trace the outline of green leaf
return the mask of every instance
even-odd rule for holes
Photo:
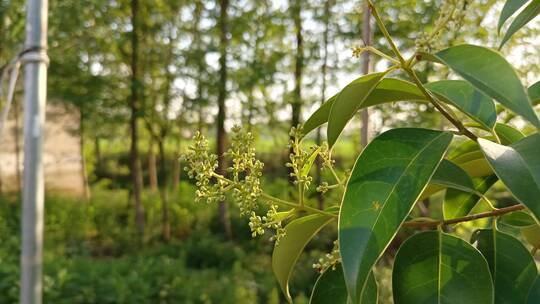
[[[303,125],[303,131],[306,135],[318,127],[329,121],[328,120],[329,115],[332,107],[339,93],[330,98],[317,109],[308,119]]]
[[[495,304],[504,304],[525,303],[530,288],[537,276],[536,264],[531,255],[521,242],[515,238],[507,234],[494,229],[483,229],[476,232],[473,236],[473,241],[476,241],[478,250],[483,254],[487,261],[492,275],[495,293]]]
[[[473,182],[468,174],[462,169],[457,165],[448,160],[443,159],[430,181],[429,185],[423,192],[419,199],[422,200],[434,194],[447,188],[459,189],[466,192],[475,192]]]
[[[309,173],[321,149],[321,147],[319,147],[313,151],[302,168],[300,174],[301,172],[301,176],[307,176]]]
[[[536,133],[521,140],[509,146],[505,146],[483,139],[479,139],[478,142],[488,161],[499,178],[513,195],[530,210],[538,222],[540,218],[540,202],[538,199],[540,195],[540,134]]]
[[[450,161],[445,159],[443,159],[432,178],[431,183],[442,186],[448,188],[458,189],[463,191],[470,192],[475,192],[475,188],[473,182],[468,174],[462,169],[457,165]]]
[[[529,292],[527,304],[538,304],[538,299],[540,299],[540,276],[538,276],[535,281]]]
[[[499,221],[500,222],[513,227],[517,227],[519,228],[532,226],[537,224],[536,223],[535,221],[527,212],[523,211],[516,211],[518,212],[514,212],[506,214],[501,217]]]
[[[475,178],[488,176],[493,174],[493,171],[491,167],[488,163],[480,149],[479,145],[475,142],[467,140],[458,145],[458,146],[450,151],[448,158],[452,161],[457,164],[472,177]],[[514,128],[505,124],[497,123],[495,126],[495,132],[503,144],[511,144],[525,137],[521,132]]]
[[[342,132],[348,122],[355,114],[358,109],[361,108],[366,99],[385,75],[388,73],[386,72],[382,72],[365,75],[355,80],[345,87],[337,96],[331,108],[328,118],[327,134],[329,147],[333,146]]]
[[[272,267],[275,275],[282,290],[290,303],[292,300],[289,291],[288,283],[294,266],[308,242],[326,225],[334,219],[328,216],[317,214],[306,216],[293,220],[285,228],[285,234],[275,246],[272,257]]]
[[[444,101],[456,107],[464,113],[480,124],[486,129],[489,130],[493,129],[497,118],[497,116],[494,103],[490,97],[475,89],[471,84],[466,81],[460,80],[444,80],[440,81],[429,83],[424,86]]]
[[[521,228],[521,233],[524,238],[528,243],[534,247],[540,246],[540,226],[536,224],[531,226]]]
[[[495,131],[497,135],[500,139],[502,144],[506,145],[511,144],[520,140],[524,138],[526,136],[518,130],[508,125],[500,123],[497,123],[495,127]]]
[[[444,219],[450,219],[462,217],[468,215],[472,209],[476,206],[481,197],[474,193],[461,191],[454,189],[448,189],[446,192],[443,204],[443,213]],[[485,194],[489,188],[499,179],[494,175],[473,179],[474,187],[477,193]]]
[[[354,110],[355,114],[360,109],[380,104],[399,101],[425,101],[425,97],[417,87],[412,83],[400,79],[392,78],[383,78],[377,85],[375,89],[369,95],[359,107]],[[330,114],[330,111],[339,93],[329,99],[317,110],[312,114],[304,124],[303,129],[304,133],[307,134],[313,130],[327,122]]]
[[[528,94],[531,100],[533,105],[538,105],[540,102],[540,81],[537,82],[529,87],[528,90]]]
[[[426,231],[414,235],[405,241],[399,250],[395,258],[392,281],[394,302],[398,304],[457,304],[493,304],[493,285],[488,265],[481,253],[468,243],[461,239],[438,231]]]
[[[457,164],[473,178],[483,177],[494,174],[492,170],[480,149],[477,143],[472,141],[465,141],[456,148],[450,152],[448,158],[452,161]]]
[[[329,303],[338,304],[348,304],[348,296],[343,273],[341,265],[334,270],[330,268],[320,275],[314,286],[310,300],[310,304],[325,304]],[[361,302],[363,304],[377,304],[378,297],[377,284],[373,273],[371,273],[366,286],[368,292],[365,292]]]
[[[500,48],[510,39],[512,35],[513,35],[520,29],[539,14],[540,14],[540,0],[532,0],[514,19],[508,28],[499,47]]]
[[[507,0],[501,12],[500,18],[499,19],[497,29],[499,33],[506,20],[509,18],[527,2],[529,0]]]
[[[451,133],[424,129],[403,128],[390,130],[378,136],[366,147],[358,158],[349,179],[342,202],[339,220],[339,243],[348,291],[353,300],[359,300],[361,291],[373,266],[384,251],[411,210],[437,168],[453,137]]]
[[[496,51],[486,48],[478,46],[465,44],[451,47],[437,53],[434,55],[454,71],[478,89],[494,99],[509,109],[522,116],[538,128],[540,128],[540,121],[536,115],[529,100],[528,96],[515,71],[509,63]]]

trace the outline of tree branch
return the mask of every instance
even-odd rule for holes
[[[487,212],[480,213],[458,218],[447,220],[420,221],[410,221],[403,223],[402,227],[436,227],[442,225],[450,225],[479,219],[483,218],[499,216],[509,213],[522,210],[526,207],[520,204],[508,207],[502,208]]]
[[[460,121],[456,119],[448,112],[444,109],[439,100],[435,97],[427,90],[419,79],[414,71],[410,66],[411,61],[406,61],[397,47],[385,26],[376,8],[373,4],[371,0],[366,0],[379,28],[388,42],[397,58],[399,58],[400,66],[412,79],[425,97],[434,105],[436,109],[456,127],[460,132],[462,134],[468,137],[473,141],[477,141],[478,137],[467,129]]]

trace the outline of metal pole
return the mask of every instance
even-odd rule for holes
[[[24,87],[24,168],[23,191],[22,226],[21,275],[21,284],[20,299],[22,304],[42,304],[42,264],[43,230],[44,188],[42,159],[43,131],[45,120],[46,86],[48,58],[46,53],[47,41],[47,20],[48,0],[29,0],[27,6],[27,15],[25,48],[21,60],[25,64]]]

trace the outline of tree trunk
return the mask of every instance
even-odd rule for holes
[[[362,38],[366,46],[371,45],[371,39],[370,10],[368,4],[366,0],[363,7],[362,33]],[[361,111],[361,136],[360,140],[362,149],[367,146],[369,141],[370,129],[369,131],[370,122],[369,111],[367,107]],[[362,73],[365,75],[369,73],[370,69],[370,52],[362,52]]]
[[[133,196],[135,205],[136,219],[136,225],[141,241],[143,240],[144,232],[144,209],[141,200],[142,181],[141,168],[138,146],[138,126],[137,122],[140,108],[138,97],[139,88],[140,84],[138,78],[138,20],[139,0],[131,0],[131,13],[132,33],[131,41],[132,45],[131,64],[131,93],[130,104],[131,116],[130,120],[131,138],[130,157],[131,175],[133,186]]]
[[[149,186],[151,190],[155,192],[158,191],[158,181],[156,161],[156,156],[154,150],[154,141],[155,140],[151,139],[148,152],[148,170]]]
[[[227,93],[226,89],[227,79],[227,54],[228,40],[227,36],[228,30],[228,12],[229,0],[220,0],[220,16],[219,20],[220,38],[220,59],[219,57],[220,69],[219,73],[220,77],[218,85],[218,103],[217,126],[217,144],[218,166],[216,170],[218,174],[225,174],[225,169],[226,165],[223,156],[225,150],[226,134],[224,126],[226,115],[225,102]],[[228,213],[228,208],[225,202],[221,201],[219,204],[219,217],[223,227],[226,236],[230,239],[232,238],[232,232],[231,225]]]
[[[170,240],[170,230],[169,211],[168,188],[168,181],[166,160],[164,143],[163,139],[158,141],[158,145],[160,158],[160,181],[161,179],[160,193],[162,204],[162,236],[164,241],[167,242]]]
[[[21,175],[22,169],[21,171],[20,153],[21,149],[20,144],[21,144],[20,137],[20,107],[18,101],[14,98],[13,103],[14,101],[14,117],[15,123],[14,132],[15,154],[15,162],[16,190],[18,194],[21,194],[22,181],[21,180]]]
[[[86,164],[86,160],[84,152],[85,143],[84,138],[84,114],[82,108],[79,108],[79,130],[80,142],[79,140],[80,148],[80,158],[81,172],[83,192],[84,198],[87,202],[90,201],[91,195],[89,184],[87,171]]]
[[[295,60],[294,79],[295,85],[294,87],[291,105],[291,128],[295,128],[300,124],[301,106],[302,103],[301,98],[302,77],[303,61],[303,40],[302,31],[301,8],[301,0],[294,0],[294,2],[290,4],[296,40],[296,49]],[[294,178],[291,174],[288,181],[292,184],[294,183]],[[292,145],[289,150],[289,154],[294,154]]]
[[[197,128],[200,133],[203,133],[204,129],[204,116],[203,93],[203,83],[202,76],[204,72],[204,58],[199,58],[197,62],[197,96],[195,101],[197,104],[197,116],[198,114]],[[193,36],[193,43],[195,50],[202,52],[201,47],[201,21],[203,10],[203,3],[200,1],[196,1],[195,5],[194,20],[194,25],[192,34]]]
[[[295,85],[293,93],[292,108],[291,127],[296,127],[300,123],[301,107],[302,103],[301,96],[303,65],[304,58],[303,53],[303,40],[302,31],[301,8],[301,0],[296,0],[292,6],[292,12],[293,16],[294,26],[296,41],[296,47],[295,64],[294,75]]]
[[[175,156],[173,170],[173,190],[177,192],[180,182],[181,169],[180,156],[180,139],[178,138],[176,142],[176,151],[177,151]]]
[[[323,17],[324,21],[323,44],[323,51],[321,73],[322,71],[321,96],[321,106],[326,100],[326,95],[325,95],[327,83],[327,78],[326,80],[327,72],[328,50],[328,45],[330,10],[330,1],[326,1],[324,5],[324,15]],[[320,185],[322,181],[322,161],[320,157],[317,157],[316,160],[317,171],[316,172],[316,185]],[[317,195],[318,207],[320,210],[324,209],[324,198],[323,194],[319,192]],[[321,145],[321,127],[317,128],[316,141],[317,145]]]

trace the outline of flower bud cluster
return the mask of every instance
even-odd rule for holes
[[[275,241],[276,245],[285,234],[285,230],[282,226],[283,216],[280,216],[280,212],[278,212],[278,206],[272,204],[265,216],[259,216],[252,210],[249,220],[249,226],[252,233],[252,237],[255,237],[259,235],[263,235],[265,233],[265,229],[270,229],[275,230],[275,234],[270,238],[271,241]]]
[[[313,263],[313,268],[317,270],[317,271],[321,273],[330,268],[334,269],[335,270],[336,265],[340,263],[341,262],[341,258],[339,250],[339,244],[337,240],[336,241],[335,239],[333,248],[331,252],[324,255],[323,257],[319,258],[318,262],[314,264]]]
[[[320,150],[319,155],[321,158],[323,167],[330,167],[334,165],[335,161],[336,160],[331,159],[329,147],[327,142],[323,142],[323,143]]]
[[[330,188],[329,189],[329,184],[326,182],[322,182],[316,189],[316,191],[323,194],[327,192]]]
[[[220,201],[225,198],[223,189],[226,185],[226,182],[219,180],[215,183],[212,182],[214,172],[218,165],[217,159],[218,159],[217,155],[210,153],[208,140],[198,132],[197,132],[193,138],[193,145],[189,147],[188,153],[183,156],[183,160],[188,163],[185,168],[189,177],[195,179],[197,188],[196,195],[196,201],[204,201],[210,203]]]
[[[352,47],[352,57],[356,58],[360,58],[362,55],[366,50],[366,48],[364,47],[360,47],[354,46],[356,47]]]
[[[255,158],[255,148],[253,147],[254,139],[253,135],[249,132],[242,132],[240,127],[236,126],[232,128],[231,137],[231,146],[226,154],[232,159],[232,165],[228,170],[232,175],[232,179],[237,186],[233,189],[233,197],[238,204],[242,216],[250,215],[257,207],[257,202],[262,192],[260,181],[264,164]]]
[[[286,163],[286,166],[292,169],[290,176],[294,178],[294,184],[296,185],[300,184],[303,185],[304,189],[308,189],[313,178],[309,174],[309,169],[311,165],[309,160],[313,153],[319,153],[316,151],[316,147],[311,147],[308,151],[301,147],[300,141],[303,135],[301,126],[297,128],[293,127],[290,132],[290,138],[288,146],[292,153],[289,154],[290,162]]]
[[[462,25],[465,15],[466,0],[447,0],[449,1],[444,1],[441,7],[438,18],[435,23],[433,31],[429,33],[425,32],[421,34],[415,41],[417,49],[420,51],[424,51],[428,52],[442,48],[444,46],[441,40],[444,30],[457,31]]]

